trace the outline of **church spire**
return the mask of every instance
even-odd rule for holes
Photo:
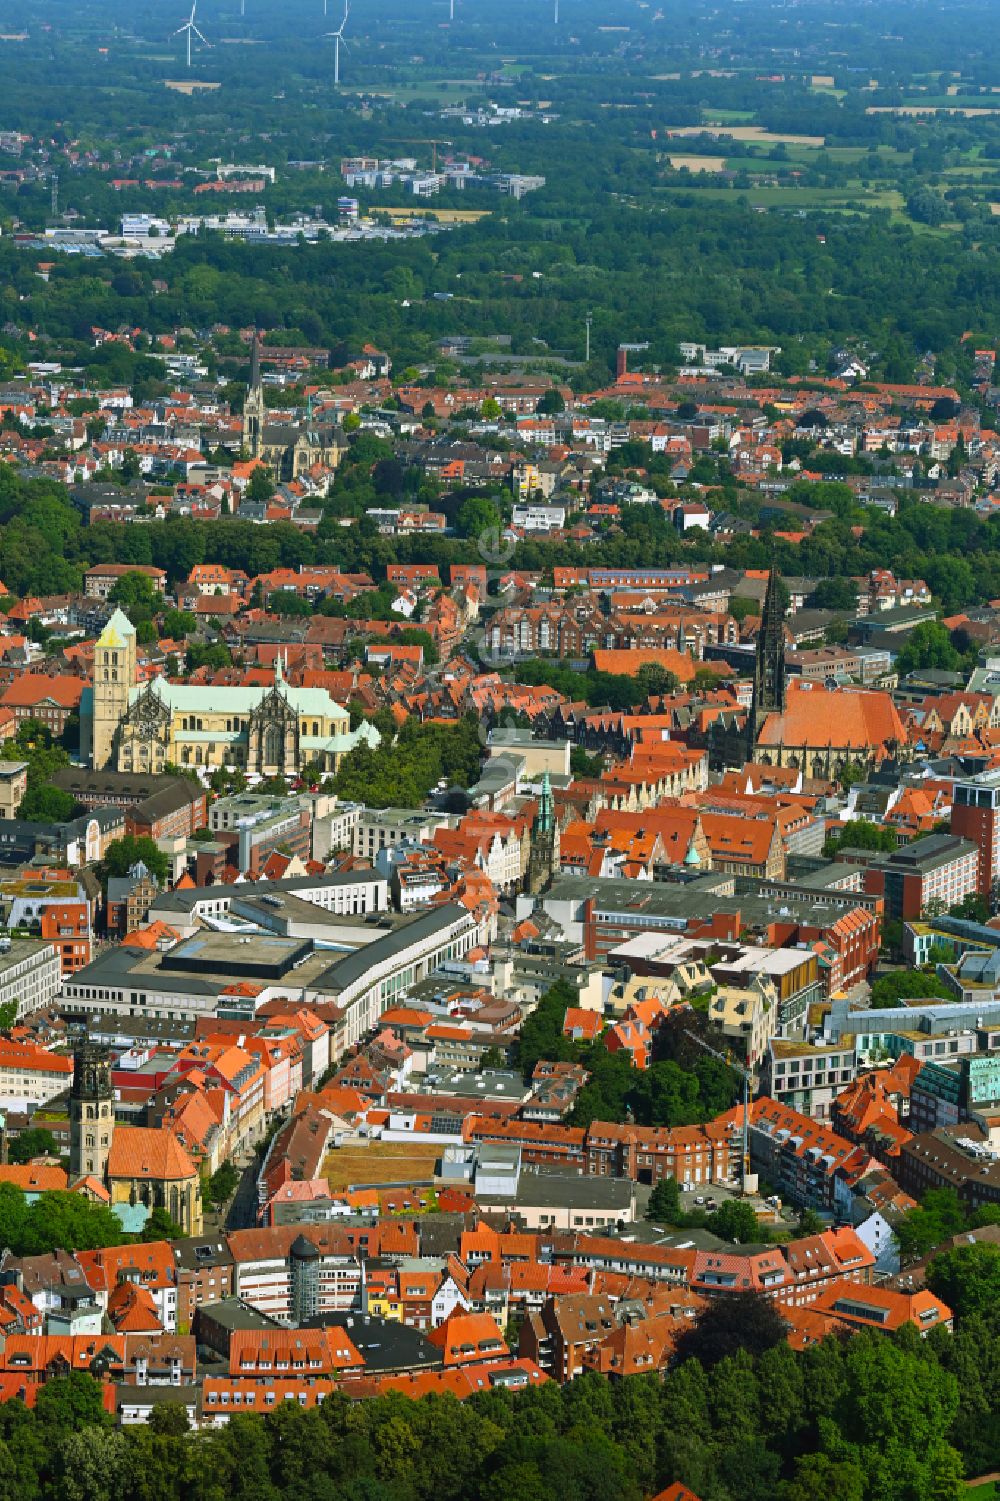
[[[750,752],[751,756],[764,722],[770,713],[784,713],[786,701],[785,665],[784,609],[781,596],[779,575],[776,566],[770,570],[762,611],[761,622],[756,645],[753,698],[750,722]]]
[[[261,385],[260,352],[259,332],[255,326],[251,349],[251,366],[250,391],[256,391]]]
[[[548,834],[554,826],[554,810],[552,794],[548,771],[544,770],[542,777],[534,826],[534,831]]]
[[[251,365],[250,380],[244,404],[243,417],[243,445],[252,459],[262,458],[262,441],[265,416],[265,407],[261,375],[259,333],[255,327],[251,350]]]
[[[546,770],[542,776],[535,816],[532,825],[525,888],[529,894],[536,894],[545,888],[558,870],[559,858],[559,832],[556,820],[554,802],[549,776]]]

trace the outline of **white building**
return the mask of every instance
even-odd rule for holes
[[[16,1014],[18,1019],[49,1005],[59,990],[61,982],[61,965],[58,953],[52,945],[38,940],[19,940],[0,939],[0,1008],[16,1002]]]
[[[49,1052],[36,1045],[0,1040],[0,1110],[26,1112],[29,1108],[45,1103],[69,1087],[72,1080],[73,1064],[69,1057]]]
[[[534,502],[525,502],[514,505],[512,513],[512,527],[528,532],[544,533],[562,529],[565,525],[566,512],[564,506],[551,505]]]

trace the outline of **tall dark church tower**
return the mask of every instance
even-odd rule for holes
[[[243,414],[243,446],[253,459],[259,458],[266,412],[261,376],[259,338],[255,331],[252,346],[250,383],[245,400]]]
[[[769,575],[756,647],[752,708],[748,724],[748,756],[751,760],[765,719],[771,713],[784,713],[786,705],[784,615],[779,586],[779,576],[776,568],[772,568]]]

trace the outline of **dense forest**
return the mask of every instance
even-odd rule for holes
[[[672,365],[681,338],[766,342],[781,345],[788,374],[807,372],[809,358],[848,339],[864,339],[876,347],[888,377],[908,380],[918,352],[953,350],[964,331],[993,329],[1000,320],[1000,229],[972,249],[959,236],[932,238],[882,216],[825,223],[821,242],[815,221],[755,213],[741,203],[704,202],[695,191],[659,214],[641,214],[620,203],[607,203],[599,217],[580,222],[574,184],[566,184],[567,202],[549,201],[544,221],[525,205],[432,238],[377,245],[326,243],[293,248],[225,242],[216,236],[183,237],[166,267],[116,269],[62,258],[44,283],[22,251],[0,244],[0,317],[25,334],[31,329],[115,379],[115,352],[93,359],[91,328],[141,327],[154,334],[185,326],[203,330],[215,324],[292,330],[308,343],[359,348],[367,339],[393,351],[398,366],[434,357],[436,341],[445,335],[509,335],[511,352],[583,359],[585,313],[593,306],[592,354],[598,362],[585,378],[606,381],[620,340],[648,340],[650,362]],[[166,276],[169,290],[154,294],[151,281]],[[24,350],[6,334],[11,355]]]

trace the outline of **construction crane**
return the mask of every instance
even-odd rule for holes
[[[749,1070],[735,1060],[729,1050],[725,1053],[719,1051],[690,1029],[684,1028],[685,1034],[700,1047],[740,1075],[742,1080],[742,1129],[741,1150],[740,1195],[745,1195],[747,1191],[747,1179],[749,1175],[749,1104],[751,1077]]]
[[[451,140],[440,138],[388,138],[392,144],[431,144],[433,149],[432,159],[433,163],[432,170],[436,175],[437,169],[437,145],[449,146],[453,144]]]

